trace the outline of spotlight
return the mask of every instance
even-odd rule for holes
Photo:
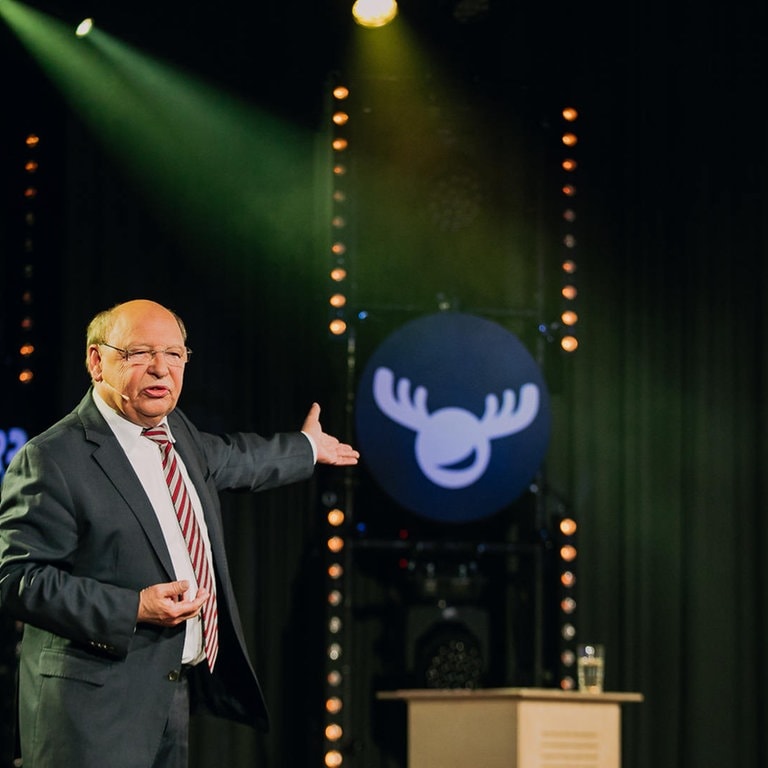
[[[333,319],[329,325],[329,329],[331,334],[335,336],[339,336],[343,334],[346,330],[347,326],[345,321],[341,319]]]
[[[417,652],[419,682],[429,688],[440,689],[456,688],[473,689],[480,687],[485,663],[479,638],[463,623],[455,621],[442,621],[432,626],[419,640]]]
[[[391,22],[396,16],[398,12],[398,8],[396,0],[356,0],[352,9],[352,13],[355,20],[359,25],[368,28],[376,28],[384,26]]]
[[[93,29],[94,23],[92,18],[85,18],[77,27],[75,33],[77,37],[84,37],[88,35]]]

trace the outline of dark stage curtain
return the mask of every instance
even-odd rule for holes
[[[766,540],[765,505],[766,411],[765,406],[766,316],[766,121],[752,106],[765,81],[765,67],[755,52],[756,36],[734,15],[681,19],[670,13],[656,29],[638,22],[634,34],[662,46],[625,62],[626,69],[593,91],[589,130],[589,232],[583,258],[583,342],[572,368],[569,433],[572,444],[565,465],[581,524],[581,631],[585,638],[597,637],[608,645],[607,687],[644,692],[645,703],[625,708],[625,765],[632,768],[740,765],[754,767],[766,764],[764,632],[767,594],[762,569]]]

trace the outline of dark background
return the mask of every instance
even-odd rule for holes
[[[624,763],[628,768],[762,766],[768,761],[765,696],[765,439],[766,145],[766,10],[764,4],[516,4],[491,1],[477,19],[458,21],[468,4],[403,0],[402,12],[441,68],[465,82],[483,82],[496,94],[504,120],[523,103],[533,151],[525,168],[538,251],[549,269],[558,262],[548,191],[561,183],[546,149],[557,142],[559,109],[569,104],[578,108],[579,352],[563,362],[549,345],[542,356],[556,409],[545,486],[579,520],[578,635],[607,644],[607,689],[643,692],[645,702],[624,708]],[[312,247],[274,257],[269,245],[247,249],[224,229],[202,240],[166,225],[165,211],[139,192],[117,161],[117,147],[102,147],[4,25],[0,30],[3,81],[0,324],[2,429],[23,424],[32,434],[73,408],[87,384],[81,356],[85,324],[95,312],[117,301],[144,295],[166,303],[185,317],[196,358],[188,368],[183,407],[205,430],[255,429],[266,433],[298,427],[312,399],[322,402],[325,428],[351,440],[346,348],[327,336],[328,170],[321,151],[330,133],[325,95],[330,72],[345,72],[352,27],[345,2],[245,4],[224,0],[214,8],[172,2],[37,5],[68,21],[91,13],[102,27],[135,47],[279,116],[314,138],[297,151],[293,171],[308,194],[301,239]],[[311,484],[227,502],[231,554],[252,653],[273,712],[274,729],[268,738],[222,722],[195,724],[194,765],[307,766],[322,762],[324,622],[322,493],[345,486],[337,474],[321,471]],[[351,588],[358,610],[344,632],[349,651],[347,763],[369,767],[401,765],[404,730],[398,713],[373,702],[373,690],[400,683],[414,650],[414,622],[429,621],[426,608],[400,584],[392,557],[362,552]],[[485,574],[501,587],[478,596],[476,604],[494,619],[491,683],[525,684],[535,630],[524,607],[532,585],[524,556],[514,565],[488,565]],[[360,258],[359,290],[388,305],[379,322],[361,329],[362,350],[401,320],[436,307],[433,264],[417,263],[401,280],[413,288],[410,306],[397,308]],[[390,537],[404,528],[427,541],[449,536],[388,505],[368,483],[364,466],[347,478],[361,500],[356,513]],[[24,138],[30,130],[41,135],[33,274],[25,272]],[[512,540],[531,531],[529,498],[480,530],[450,530],[451,538]],[[36,379],[25,388],[17,384],[19,320],[31,312],[35,319]],[[499,297],[494,286],[485,308],[507,320],[515,291]],[[11,661],[2,680],[4,722],[9,722]],[[439,269],[435,288],[462,286],[460,277]],[[516,329],[532,348],[541,340],[524,320]],[[502,164],[483,171],[503,191]],[[3,646],[12,657],[14,626],[9,625]],[[506,151],[492,132],[489,153]],[[483,295],[472,294],[469,308],[482,305]]]

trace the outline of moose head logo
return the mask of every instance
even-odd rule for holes
[[[422,516],[445,522],[465,522],[489,516],[516,500],[529,487],[546,453],[550,425],[549,396],[539,367],[516,336],[495,322],[459,312],[443,312],[410,321],[386,338],[371,354],[359,381],[355,402],[356,440],[361,450],[363,464],[381,489],[406,508]],[[379,504],[374,493],[370,501]]]
[[[428,391],[424,386],[418,386],[410,398],[411,382],[405,378],[400,379],[395,392],[393,372],[384,366],[374,372],[373,391],[375,402],[384,414],[397,423],[415,432],[415,457],[424,475],[436,485],[446,488],[462,488],[472,484],[482,476],[488,465],[491,453],[491,440],[515,434],[529,426],[539,411],[539,389],[535,384],[527,383],[521,387],[519,403],[511,388],[504,391],[501,407],[497,396],[491,393],[486,396],[484,413],[480,419],[471,412],[461,407],[444,407],[430,413],[427,406]],[[469,466],[463,466],[469,460]]]

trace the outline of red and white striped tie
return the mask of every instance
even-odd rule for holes
[[[157,443],[161,451],[164,474],[176,512],[180,527],[187,545],[192,565],[199,587],[207,590],[209,595],[202,612],[204,645],[209,668],[213,671],[218,651],[218,639],[217,602],[214,582],[202,537],[187,488],[180,470],[177,456],[163,424],[143,431],[144,436]]]

